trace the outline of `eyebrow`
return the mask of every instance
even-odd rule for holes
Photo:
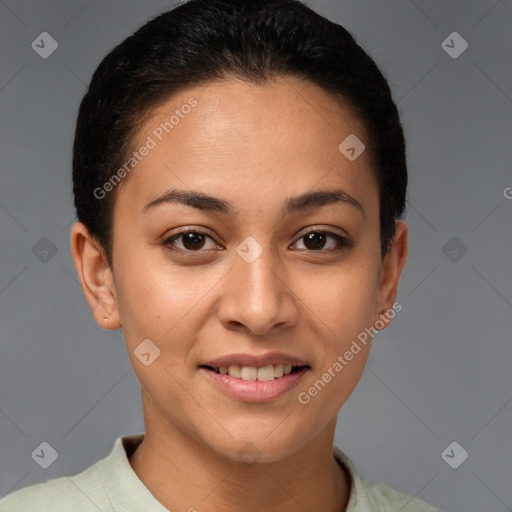
[[[140,212],[144,214],[158,206],[164,204],[181,204],[205,211],[217,212],[226,215],[233,215],[233,207],[229,202],[206,194],[200,191],[171,189],[150,202]],[[287,199],[282,208],[282,214],[287,215],[304,211],[309,209],[321,207],[334,204],[344,204],[353,207],[361,213],[365,218],[365,212],[361,203],[347,192],[342,189],[337,189],[333,190],[320,190],[310,191],[298,196]]]

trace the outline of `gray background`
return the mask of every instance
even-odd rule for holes
[[[512,5],[511,1],[309,0],[311,7],[346,27],[379,64],[390,83],[402,117],[408,145],[410,185],[406,219],[410,229],[410,254],[397,299],[404,305],[389,329],[378,335],[358,387],[340,412],[336,442],[354,461],[362,475],[385,483],[449,512],[501,512],[512,509],[512,202],[511,143],[512,125]],[[0,130],[0,215],[1,237],[0,294],[0,496],[29,485],[81,471],[109,453],[117,436],[144,431],[139,385],[129,363],[121,331],[105,331],[96,326],[81,290],[69,249],[69,230],[75,219],[71,191],[71,147],[77,107],[99,59],[146,20],[173,5],[165,1],[67,1],[4,0],[0,2]],[[30,46],[42,31],[50,32],[60,46],[48,59],[42,59]],[[47,469],[41,469],[30,455],[45,440],[58,451],[58,459]],[[466,462],[452,470],[440,454],[454,440],[470,454]],[[440,44],[455,30],[470,44],[457,59],[450,57]],[[51,247],[46,236],[58,251],[43,256],[39,249]],[[453,452],[452,460],[459,458],[459,448]]]

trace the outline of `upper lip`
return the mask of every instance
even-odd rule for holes
[[[231,354],[223,356],[203,362],[200,366],[209,366],[215,368],[226,367],[233,365],[256,367],[258,368],[270,365],[289,364],[296,366],[308,366],[309,364],[300,357],[292,355],[276,352],[267,352],[263,354],[257,355],[245,353]]]

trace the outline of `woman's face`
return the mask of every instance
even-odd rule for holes
[[[146,430],[163,437],[171,430],[185,432],[201,444],[234,460],[250,448],[266,461],[286,457],[331,428],[339,410],[355,388],[367,360],[371,336],[356,354],[353,342],[393,305],[402,264],[396,260],[397,249],[392,250],[382,264],[380,254],[378,189],[367,150],[354,159],[350,150],[338,148],[351,133],[367,145],[362,123],[315,85],[296,80],[283,79],[262,86],[231,80],[188,89],[158,108],[139,132],[136,143],[137,160],[117,192],[114,216],[112,295],[116,306],[112,316],[122,323],[130,361],[143,390]],[[175,199],[149,204],[173,190]],[[399,232],[406,241],[406,225],[399,223]],[[299,367],[280,377],[290,364]],[[330,194],[308,198],[319,190]],[[190,198],[193,193],[213,198]],[[96,318],[104,326],[101,310]],[[196,234],[179,235],[184,229]],[[343,355],[352,350],[350,361]],[[309,390],[320,379],[315,392]]]

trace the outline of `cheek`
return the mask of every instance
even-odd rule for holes
[[[340,329],[338,338],[326,343],[322,361],[317,365],[316,370],[295,392],[295,399],[298,403],[299,411],[314,423],[311,427],[312,432],[322,428],[335,417],[354,391],[364,371],[370,349],[370,342],[362,343],[355,333],[352,337],[344,327]],[[353,334],[358,330],[352,330]]]
[[[321,422],[325,421],[335,415],[347,401],[357,385],[363,373],[369,353],[369,345],[364,345],[357,341],[358,348],[356,350],[350,343],[346,350],[341,351],[326,364],[322,370],[316,375],[314,380],[307,385],[297,397],[298,401],[313,410],[309,411],[312,415],[318,417]],[[351,360],[346,359],[347,352],[351,354]],[[352,346],[352,350],[347,349]]]
[[[202,290],[183,279],[182,272],[167,268],[165,272],[157,266],[138,264],[134,258],[126,269],[118,297],[119,308],[127,351],[134,371],[141,385],[156,401],[163,400],[162,404],[171,398],[177,404],[180,399],[179,386],[176,381],[183,382],[186,378],[187,367],[186,361],[193,341],[196,337],[192,331],[198,323],[193,321],[197,312],[194,306],[198,303]]]
[[[373,320],[373,312],[377,298],[378,280],[378,274],[372,266],[360,263],[348,265],[341,265],[330,273],[320,272],[313,274],[306,274],[298,279],[298,289],[294,290],[310,311],[312,318],[323,324],[330,337],[339,342],[355,336],[363,329],[369,326]]]
[[[162,264],[162,261],[150,261],[147,254],[143,251],[130,250],[126,252],[127,257],[120,257],[117,263],[119,271],[119,278],[115,288],[118,292],[118,301],[124,321],[132,323],[136,326],[143,327],[147,324],[151,324],[155,319],[165,319],[164,312],[179,315],[179,309],[186,309],[188,292],[183,282],[182,273]]]
[[[203,321],[204,308],[207,303],[206,299],[213,286],[221,278],[214,272],[208,274],[197,269],[173,266],[161,262],[149,264],[147,258],[139,260],[135,256],[125,260],[118,284],[116,282],[117,297],[121,320],[125,333],[126,342],[132,351],[143,339],[149,338],[166,353],[181,354],[187,351]]]

